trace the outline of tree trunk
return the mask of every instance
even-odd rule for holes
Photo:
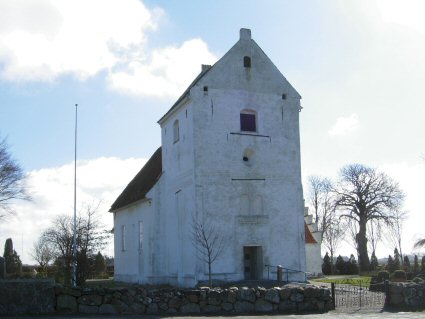
[[[360,272],[369,271],[370,265],[367,248],[366,226],[367,221],[362,218],[360,218],[359,227],[359,231],[356,237],[357,246],[359,262],[359,270]]]
[[[208,263],[209,279],[209,285],[211,289],[212,287],[212,279],[211,266],[211,262],[210,259]]]

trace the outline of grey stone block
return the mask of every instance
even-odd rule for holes
[[[271,303],[261,299],[260,299],[256,301],[254,306],[255,310],[255,311],[262,312],[272,312],[273,310],[273,306]]]

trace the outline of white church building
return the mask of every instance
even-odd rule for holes
[[[212,265],[213,280],[233,281],[267,278],[267,265],[284,267],[295,271],[289,273],[289,279],[303,281],[305,277],[307,228],[304,219],[304,211],[300,161],[299,115],[301,97],[252,38],[250,29],[240,29],[240,40],[213,66],[203,65],[201,72],[183,94],[158,122],[161,128],[161,145],[112,205],[110,211],[114,214],[115,280],[153,284],[163,283],[189,287],[208,279],[208,265],[199,259],[192,238],[194,221],[207,225],[214,225],[226,243],[223,252]]]

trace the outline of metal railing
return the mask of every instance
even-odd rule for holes
[[[278,283],[280,280],[280,283],[285,276],[286,278],[286,282],[289,282],[289,274],[292,273],[302,273],[304,276],[304,281],[307,281],[307,275],[308,273],[304,271],[292,269],[290,268],[286,268],[280,265],[277,266],[273,265],[265,265],[265,266],[267,269],[268,276],[268,280],[270,280],[270,268],[276,268],[277,278]]]

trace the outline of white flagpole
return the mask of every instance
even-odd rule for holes
[[[73,242],[73,286],[76,287],[76,268],[77,264],[76,245],[76,179],[77,157],[77,118],[78,113],[77,112],[78,104],[75,104],[75,142],[74,173],[74,221]]]

